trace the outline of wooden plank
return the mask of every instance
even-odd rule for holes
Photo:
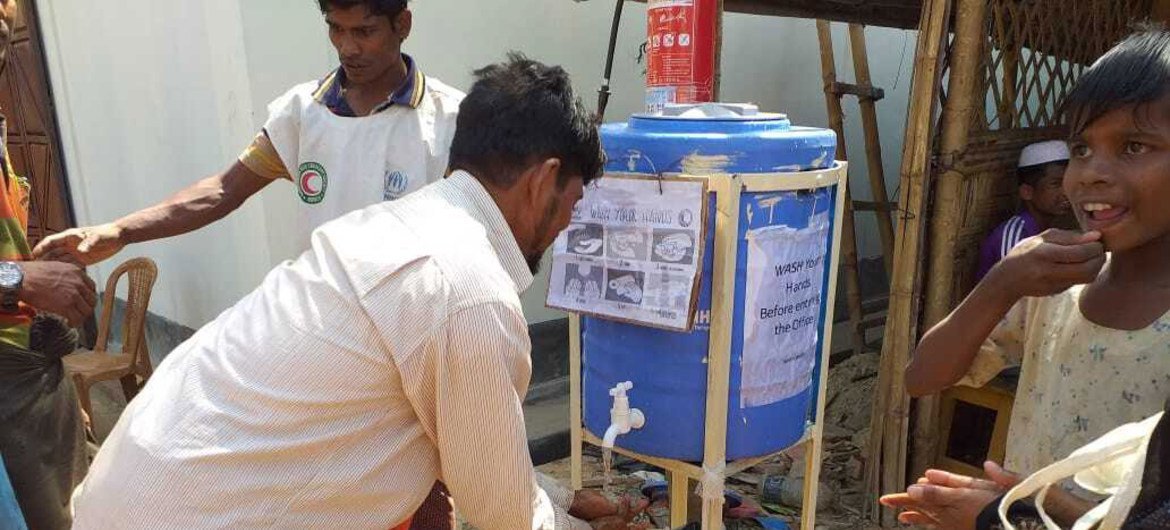
[[[835,272],[841,258],[841,239],[843,232],[843,219],[846,211],[848,191],[847,164],[843,164],[840,169],[841,175],[834,212],[835,217],[834,230],[832,237],[833,246],[830,253],[828,291],[822,299],[827,303],[824,323],[821,331],[822,345],[818,375],[818,388],[815,417],[805,456],[807,466],[802,495],[801,530],[815,530],[815,525],[824,442],[823,437],[829,367],[832,348],[832,325],[837,287],[837,276]]]
[[[831,168],[826,170],[789,173],[765,173],[745,175],[740,175],[739,179],[745,192],[759,192],[805,190],[821,188],[837,184],[838,176],[835,169]]]
[[[712,274],[712,299],[710,342],[707,358],[707,385],[703,466],[706,471],[722,469],[726,462],[726,448],[734,301],[741,186],[736,176],[711,177],[712,188],[716,193],[716,212],[715,257]],[[721,528],[723,497],[720,493],[714,500],[703,502],[702,530],[717,530]],[[717,491],[722,492],[723,486],[720,480]],[[705,488],[713,485],[704,483]]]
[[[942,112],[939,150],[945,160],[966,151],[975,115],[986,111],[984,70],[981,66],[984,52],[987,2],[983,0],[959,0],[956,15],[956,34],[953,42],[947,101]],[[957,243],[966,197],[964,175],[953,168],[943,167],[943,171],[935,180],[937,186],[932,198],[934,205],[929,229],[931,236],[929,263],[926,275],[925,308],[922,323],[926,330],[943,319],[954,306],[954,284]],[[919,398],[915,412],[915,426],[911,448],[911,472],[918,477],[933,463],[938,435],[938,395]]]
[[[866,494],[875,500],[881,493],[900,491],[906,485],[904,459],[908,399],[904,386],[903,372],[917,331],[914,315],[924,219],[935,113],[943,68],[952,0],[931,0],[924,4],[916,48],[914,70],[904,146],[899,203],[903,209],[897,227],[889,309],[868,447],[866,451]],[[880,515],[881,524],[892,527],[897,523],[893,511],[880,508],[873,515]]]
[[[851,202],[855,211],[865,211],[888,212],[892,212],[897,210],[897,203],[885,202],[881,203],[870,201],[863,201],[855,200]]]
[[[846,297],[849,316],[852,347],[854,354],[860,354],[864,347],[864,337],[861,332],[862,310],[860,280],[856,242],[855,218],[851,199],[848,195],[848,186],[845,186],[845,206],[842,222],[844,231],[841,241],[843,256],[843,270],[846,280]],[[830,22],[818,19],[817,26],[823,83],[830,128],[836,132],[837,140],[836,159],[840,161],[848,160],[843,126],[844,117],[840,97],[832,92],[832,88],[837,81],[834,51]]]
[[[886,187],[875,99],[861,98],[859,103],[865,140],[867,165],[866,170],[873,200],[880,204],[889,204],[889,198]],[[869,87],[872,83],[864,27],[857,24],[849,24],[849,30],[852,54],[857,84]],[[876,211],[876,216],[878,229],[883,252],[883,260],[887,277],[893,271],[894,231],[892,218],[889,211]]]
[[[855,84],[835,82],[832,87],[832,92],[838,96],[851,95],[864,100],[879,101],[885,98],[885,93],[883,89],[874,87],[867,82],[862,84]],[[851,24],[851,28],[855,25]]]
[[[680,528],[684,526],[688,523],[688,514],[689,488],[690,480],[686,475],[674,472],[670,472],[668,475],[670,510],[670,522],[671,528]]]
[[[616,446],[612,448],[613,453],[618,454],[656,466],[678,475],[699,480],[703,475],[703,470],[696,465],[676,460],[645,455]],[[602,440],[594,434],[583,428],[583,440],[589,444],[602,447]]]
[[[570,375],[570,429],[571,433],[570,476],[571,485],[575,492],[583,487],[582,457],[583,441],[581,359],[581,336],[580,317],[574,314],[569,315],[569,337],[570,355],[569,359]]]

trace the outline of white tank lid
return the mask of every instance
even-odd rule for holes
[[[774,113],[761,113],[757,105],[748,103],[705,102],[707,103],[672,103],[665,105],[663,109],[659,111],[643,117],[697,120],[739,120],[750,121],[787,119],[786,114]]]

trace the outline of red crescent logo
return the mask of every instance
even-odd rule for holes
[[[301,188],[306,194],[312,196],[320,193],[320,187],[313,187],[313,179],[317,179],[319,185],[320,179],[320,175],[314,171],[307,171],[301,175]]]

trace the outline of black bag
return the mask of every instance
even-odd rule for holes
[[[30,350],[0,343],[0,452],[20,506],[30,530],[63,530],[71,527],[70,502],[73,488],[83,479],[88,467],[83,420],[72,379],[66,377],[61,358],[77,347],[77,333],[56,316],[42,315],[35,319],[31,328]]]

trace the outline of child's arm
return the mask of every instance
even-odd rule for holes
[[[1074,285],[1092,282],[1105,262],[1104,248],[1097,232],[1081,233],[1051,229],[1040,235],[1023,241],[995,266],[964,301],[947,317],[928,332],[921,341],[906,372],[907,392],[914,397],[936,393],[957,383],[969,370],[983,343],[1016,302],[1027,296],[1047,296],[1059,293]]]

